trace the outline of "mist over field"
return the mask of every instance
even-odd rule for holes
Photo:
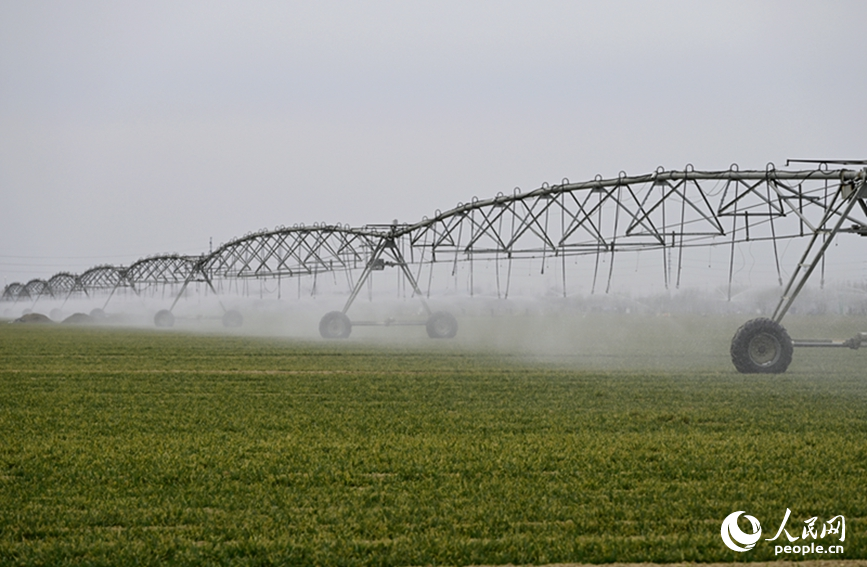
[[[171,329],[155,329],[154,314],[171,306],[179,289],[168,287],[137,295],[122,287],[113,296],[73,297],[66,301],[41,298],[36,303],[3,304],[0,313],[5,320],[15,319],[28,311],[48,315],[53,321],[107,327],[134,327],[165,333],[225,334],[327,344],[335,348],[360,344],[382,349],[399,348],[427,349],[432,352],[503,353],[529,361],[586,369],[671,370],[732,370],[728,346],[737,328],[750,319],[769,316],[779,299],[780,287],[734,289],[730,301],[726,285],[714,290],[689,288],[646,296],[627,294],[561,295],[496,297],[492,294],[470,296],[461,292],[423,298],[432,312],[449,311],[458,321],[458,333],[454,339],[430,339],[424,330],[428,314],[421,300],[401,285],[374,284],[375,290],[360,294],[347,313],[354,326],[349,339],[322,339],[318,331],[320,319],[328,312],[342,310],[348,294],[334,283],[339,275],[324,274],[314,294],[310,278],[282,280],[278,289],[276,281],[250,281],[215,296],[204,284],[192,284],[173,309],[174,325]],[[824,289],[806,288],[783,323],[795,339],[835,338],[845,339],[867,329],[867,291],[849,285],[829,285]],[[237,311],[244,318],[242,327],[225,328],[221,319],[226,311]],[[836,350],[832,356],[853,357],[862,353]],[[814,351],[798,351],[796,362],[814,355]],[[84,320],[68,319],[75,313],[84,314]]]

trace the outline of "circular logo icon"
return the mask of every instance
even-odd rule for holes
[[[742,511],[736,511],[725,518],[722,524],[721,531],[721,536],[724,543],[728,548],[738,552],[744,552],[753,548],[761,536],[761,527],[759,522],[755,517],[748,515],[743,516],[750,522],[754,533],[748,534],[741,530],[738,525],[737,521],[740,515],[745,513]]]

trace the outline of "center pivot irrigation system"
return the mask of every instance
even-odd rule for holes
[[[137,293],[149,286],[179,286],[171,306],[156,313],[155,325],[168,328],[175,323],[172,311],[191,283],[203,283],[217,296],[219,282],[316,276],[328,272],[344,272],[350,292],[342,310],[327,313],[319,323],[320,336],[329,339],[347,338],[355,325],[424,325],[430,338],[454,338],[459,327],[450,313],[430,309],[428,302],[435,265],[451,264],[453,276],[459,263],[468,263],[471,291],[474,261],[495,259],[497,295],[509,296],[513,261],[540,261],[543,274],[546,263],[561,262],[562,288],[566,295],[566,258],[583,258],[587,278],[592,278],[592,289],[610,289],[616,258],[623,253],[661,250],[660,261],[666,287],[680,285],[685,253],[700,247],[720,247],[727,252],[730,294],[736,248],[745,243],[762,243],[770,249],[782,293],[771,317],[752,319],[739,328],[731,343],[732,362],[743,373],[782,373],[790,365],[794,347],[844,347],[855,349],[867,342],[867,332],[846,340],[792,340],[781,322],[817,267],[824,266],[825,254],[834,239],[841,234],[867,235],[867,161],[789,160],[817,165],[810,170],[780,170],[769,164],[765,170],[698,171],[690,166],[680,172],[659,168],[652,173],[572,183],[567,180],[523,193],[518,190],[483,200],[476,199],[412,224],[368,225],[359,228],[337,225],[296,226],[248,234],[201,256],[164,255],[145,258],[128,267],[97,266],[78,276],[62,272],[49,279],[7,285],[1,299],[9,301],[108,292],[109,300],[118,288],[128,288]],[[348,312],[374,272],[396,267],[422,305],[426,317],[420,320],[351,321]],[[781,243],[806,240],[804,254],[786,277],[781,264]],[[224,326],[242,326],[242,315],[221,305]],[[832,169],[831,167],[861,165],[861,169]]]

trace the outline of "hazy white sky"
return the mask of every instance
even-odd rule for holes
[[[128,264],[142,256],[161,252],[199,253],[247,232],[275,225],[412,221],[470,199],[553,182],[615,176],[621,170],[636,174],[693,163],[697,169],[763,168],[770,160],[782,166],[787,158],[865,158],[867,51],[860,29],[867,16],[867,2],[515,1],[220,2],[216,1],[80,2],[0,0],[0,274],[5,282],[44,278],[62,270],[78,272],[98,263]]]

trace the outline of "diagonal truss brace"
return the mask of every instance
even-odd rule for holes
[[[168,311],[172,312],[187,288],[192,281],[204,281],[215,296],[220,307],[225,314],[228,310],[219,298],[219,294],[212,282],[207,272],[203,267],[206,257],[199,261],[187,277],[178,293],[176,295]],[[202,279],[198,280],[195,279],[196,274],[200,274]]]
[[[346,314],[364,285],[370,277],[373,271],[379,271],[391,266],[398,266],[411,285],[415,296],[419,298],[427,315],[431,316],[432,312],[424,298],[416,280],[396,243],[393,235],[388,235],[380,240],[373,252],[361,275],[355,283],[348,299],[343,308],[341,313]],[[384,259],[383,255],[390,255],[391,261]]]
[[[780,323],[803,288],[838,233],[853,231],[866,236],[864,227],[855,224],[852,229],[844,229],[843,225],[848,221],[852,222],[850,214],[856,205],[860,205],[862,209],[867,210],[867,177],[867,170],[862,170],[854,183],[841,185],[820,224],[814,232],[801,259],[792,274],[783,292],[772,317],[775,322]],[[821,234],[826,236],[816,252],[810,257]],[[840,215],[831,230],[827,228],[835,215]]]

